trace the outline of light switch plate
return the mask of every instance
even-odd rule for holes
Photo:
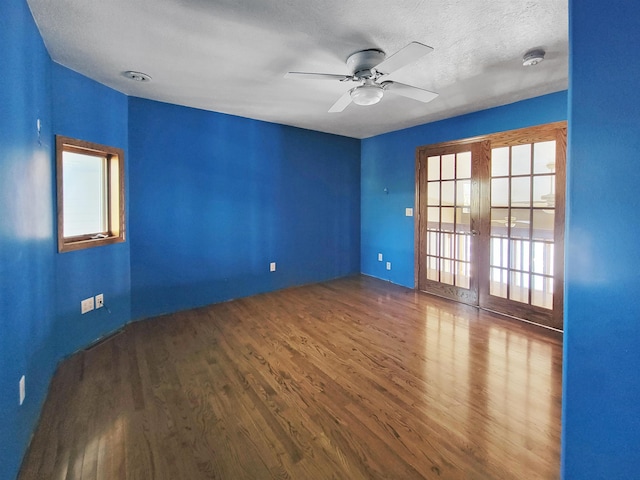
[[[413,208],[406,208],[405,211],[405,215],[408,217],[412,217],[413,215]]]
[[[19,405],[22,405],[24,401],[26,394],[26,380],[24,375],[23,374],[19,381]]]
[[[90,311],[94,310],[94,297],[90,297],[81,301],[81,313],[84,314]]]
[[[379,262],[383,261],[383,255],[382,253],[378,253],[378,261],[381,261]]]
[[[271,262],[270,265],[270,272],[275,272],[276,270],[276,262]]]

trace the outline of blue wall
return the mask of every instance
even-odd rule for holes
[[[120,327],[130,320],[131,310],[130,254],[128,242],[59,254],[55,255],[56,277],[56,331],[58,336],[57,347],[60,355],[68,355]],[[128,179],[128,167],[131,162],[127,151],[128,143],[128,97],[57,64],[52,65],[53,105],[53,129],[56,134],[121,148],[125,151],[125,187]],[[80,311],[80,300],[103,293],[106,307],[83,315]],[[128,198],[128,189],[124,193]]]
[[[51,62],[25,0],[8,0],[0,4],[0,104],[1,108],[0,123],[0,413],[0,479],[15,478],[23,454],[36,423],[52,376],[58,362],[67,355],[120,326],[130,319],[129,246],[125,244],[57,255],[55,188],[55,133],[127,148],[127,101],[126,97]],[[79,300],[103,292],[111,313],[105,309],[81,316],[79,312]],[[26,400],[21,407],[18,401],[18,381],[24,373],[26,380]],[[42,131],[36,127],[39,118]]]
[[[4,0],[0,4],[0,143],[0,480],[14,478],[46,393],[50,378],[57,362],[55,347],[55,298],[54,253],[56,249],[51,151],[52,147],[52,132],[50,60],[24,0]],[[22,374],[26,375],[26,397],[24,405],[19,407],[18,382]],[[37,119],[41,120],[41,134],[37,130]]]
[[[6,0],[0,6],[0,290],[0,479],[14,479],[38,417],[58,361],[136,318],[359,272],[360,223],[359,206],[360,142],[356,140],[137,99],[127,97],[50,61],[25,0]],[[126,243],[57,254],[55,188],[55,133],[124,149],[128,237]],[[83,315],[79,312],[80,300],[103,292],[106,308]],[[23,407],[18,404],[18,380],[26,375],[26,399]],[[276,260],[278,271],[269,274],[268,263]],[[132,298],[135,293],[136,308],[132,316]],[[132,269],[138,282],[132,286]],[[136,128],[130,128],[129,115]]]
[[[285,287],[324,280],[360,272],[360,142],[353,139],[140,99],[132,98],[130,102],[130,124],[131,180],[130,223],[133,318],[141,318]],[[269,262],[277,262],[277,272],[269,273]]]
[[[567,120],[567,91],[541,97],[374,137],[362,141],[361,172],[362,201],[361,206],[361,234],[362,238],[361,253],[361,269],[363,273],[409,287],[414,288],[414,217],[405,217],[405,208],[414,207],[415,195],[415,150],[419,146],[460,139],[558,121]],[[392,269],[388,272],[385,265],[387,261],[392,262]],[[383,254],[383,262],[378,262],[378,252]]]
[[[570,85],[569,110],[568,214],[566,235],[564,380],[563,403],[563,478],[568,479],[627,479],[640,477],[640,303],[636,297],[640,287],[640,226],[638,222],[640,173],[638,162],[640,147],[640,61],[628,48],[640,44],[640,5],[636,2],[610,2],[602,0],[571,0],[570,5]]]
[[[0,421],[0,479],[14,479],[58,360],[134,318],[358,271],[358,241],[361,234],[362,272],[413,287],[413,219],[404,217],[404,208],[413,206],[415,150],[417,146],[565,119],[567,96],[561,93],[359,141],[125,97],[51,62],[24,0],[5,0],[0,3]],[[640,286],[640,255],[636,246],[640,231],[637,221],[639,175],[635,160],[640,149],[640,95],[637,87],[640,65],[629,48],[639,43],[640,5],[600,0],[570,0],[571,82],[569,92],[569,142],[562,470],[564,479],[635,478],[640,470],[640,325],[640,307],[633,297]],[[128,243],[61,255],[56,253],[53,133],[119,146],[127,152],[129,196]],[[106,310],[79,317],[79,299],[102,291],[112,312]],[[27,396],[24,406],[18,407],[18,379],[27,376]],[[375,256],[381,251],[394,268],[387,273]],[[358,180],[361,185],[361,232],[358,214]],[[266,272],[269,261],[279,262],[276,274]],[[42,130],[38,136],[36,120],[41,119]],[[166,291],[176,298],[167,302]]]

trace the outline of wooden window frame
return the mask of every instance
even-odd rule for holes
[[[56,135],[57,222],[58,252],[62,253],[100,246],[125,242],[125,199],[124,176],[124,153],[122,149],[63,136]],[[107,231],[64,238],[64,207],[63,152],[71,152],[104,157],[107,162],[106,174],[107,192]]]

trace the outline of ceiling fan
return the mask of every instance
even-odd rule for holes
[[[298,72],[288,72],[284,78],[296,78],[318,80],[336,80],[342,82],[353,82],[357,85],[346,92],[337,100],[329,110],[330,113],[342,112],[352,102],[358,105],[373,105],[381,100],[385,92],[389,92],[426,103],[436,98],[438,94],[421,88],[393,81],[387,79],[391,73],[421,58],[431,52],[433,48],[418,42],[411,42],[396,53],[387,58],[385,52],[379,49],[369,49],[356,52],[349,56],[346,61],[347,66],[351,74],[346,75],[336,74]]]

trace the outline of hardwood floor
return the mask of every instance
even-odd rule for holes
[[[53,380],[39,425],[22,467],[19,479],[305,479],[554,479],[559,477],[562,343],[561,335],[367,277],[354,277],[242,299],[135,323],[110,339],[63,362]]]

